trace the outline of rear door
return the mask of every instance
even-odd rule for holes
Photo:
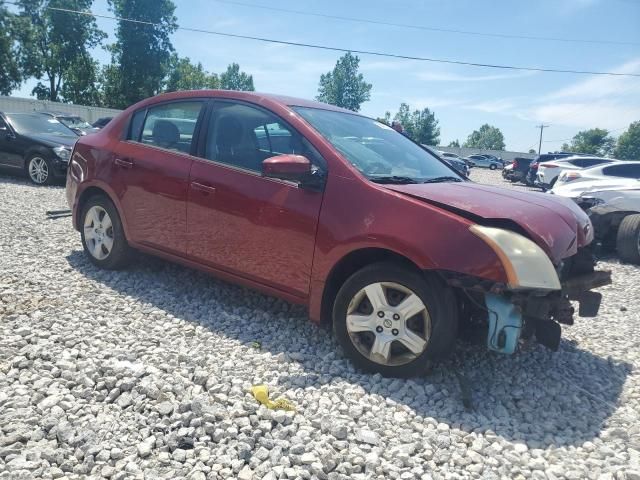
[[[640,179],[640,162],[637,164],[611,165],[603,169],[603,174],[606,176],[612,176],[625,178]]]
[[[305,155],[318,168],[325,169],[324,161],[307,140],[285,122],[268,111],[253,105],[232,101],[216,101],[207,126],[202,129],[201,158],[194,161],[190,177],[188,212],[188,254],[191,259],[257,282],[262,283],[300,297],[308,295],[316,232],[323,192],[307,190],[292,182],[262,177],[262,160],[279,154],[290,153]]]
[[[195,147],[198,123],[206,100],[190,99],[158,104],[134,113],[131,120],[126,141],[118,142],[114,152],[111,185],[115,186],[127,223],[130,240],[175,254],[182,255],[186,254],[186,208],[189,174],[193,160],[192,151]]]

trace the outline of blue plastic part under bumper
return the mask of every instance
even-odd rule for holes
[[[511,302],[501,296],[486,293],[485,298],[486,305],[489,312],[489,327],[487,341],[488,348],[500,353],[511,354],[515,352],[522,329],[523,324],[522,315]]]

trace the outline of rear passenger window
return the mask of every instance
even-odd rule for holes
[[[145,144],[186,153],[190,152],[196,124],[204,102],[200,101],[186,101],[171,103],[149,108],[144,123],[139,141]]]
[[[628,164],[626,165],[614,165],[604,168],[603,171],[604,175],[611,176],[621,177],[626,178],[633,178],[640,179],[640,164],[636,165],[632,164]]]

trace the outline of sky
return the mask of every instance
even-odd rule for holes
[[[481,63],[564,69],[640,73],[640,0],[546,0],[526,1],[504,0],[321,0],[239,0],[235,3],[216,0],[174,0],[179,26],[358,50]],[[457,139],[462,143],[472,131],[487,123],[502,129],[508,150],[523,151],[538,147],[539,124],[545,124],[542,151],[555,151],[581,129],[598,127],[610,130],[614,136],[621,134],[632,121],[640,120],[640,77],[617,77],[505,70],[360,55],[360,71],[373,86],[370,100],[362,105],[361,112],[369,117],[382,117],[387,110],[394,114],[403,101],[413,109],[431,108],[441,125],[441,146]],[[319,76],[331,70],[342,53],[260,42],[177,30],[171,37],[177,54],[202,63],[207,71],[220,73],[233,61],[254,77],[255,90],[313,99],[317,95]],[[271,7],[408,25],[499,34],[611,42],[597,43],[481,36],[317,17],[255,7]],[[100,18],[98,24],[109,36],[107,43],[114,41],[115,21]],[[93,12],[109,15],[107,0],[95,0]],[[35,83],[32,79],[12,95],[28,96]],[[100,47],[92,52],[97,59],[107,64],[110,55]]]

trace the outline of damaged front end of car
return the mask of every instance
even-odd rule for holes
[[[579,317],[596,317],[602,298],[601,294],[592,290],[611,283],[611,272],[595,270],[596,262],[589,245],[578,248],[577,252],[554,265],[547,254],[535,243],[523,235],[501,228],[473,225],[470,230],[491,247],[500,259],[506,272],[507,282],[497,283],[452,272],[444,272],[445,281],[457,290],[464,335],[477,337],[481,331],[489,350],[507,354],[514,353],[521,341],[532,339],[554,351],[559,347],[561,335],[561,325],[573,325],[576,312],[572,302],[577,302]]]

